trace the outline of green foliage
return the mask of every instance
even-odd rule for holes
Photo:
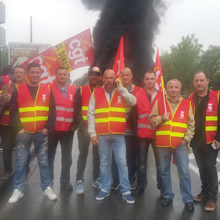
[[[203,52],[202,49],[202,44],[199,44],[198,39],[194,37],[196,35],[192,34],[182,38],[181,42],[176,45],[178,46],[171,46],[171,51],[170,53],[166,52],[161,56],[161,60],[162,70],[164,78],[165,83],[169,80],[173,78],[175,78],[181,81],[182,83],[182,93],[188,94],[192,92],[194,90],[192,82],[194,73],[198,71],[200,69],[201,63],[201,56]]]

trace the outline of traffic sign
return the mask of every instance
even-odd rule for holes
[[[0,48],[4,48],[6,45],[6,33],[4,28],[2,27],[0,27]]]
[[[5,6],[3,2],[0,2],[0,24],[5,23]]]

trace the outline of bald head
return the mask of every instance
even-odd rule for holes
[[[133,77],[133,75],[131,69],[127,67],[124,67],[121,71],[121,79],[124,87],[128,89],[131,87],[131,81]]]
[[[103,83],[106,90],[111,91],[112,91],[113,87],[114,87],[115,79],[116,79],[115,72],[111,69],[107,69],[104,73],[103,77],[102,80],[103,78]]]

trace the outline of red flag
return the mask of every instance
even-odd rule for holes
[[[121,37],[121,38],[118,49],[114,63],[113,68],[113,69],[115,73],[117,78],[121,77],[120,76],[121,69],[124,68],[124,57],[123,42],[123,37]]]
[[[162,74],[161,64],[160,61],[159,50],[157,46],[157,51],[155,64],[154,71],[156,74],[157,81],[155,85],[155,88],[159,91],[166,89],[164,88],[164,84]]]
[[[35,56],[21,64],[27,68],[28,64],[32,62],[39,63],[41,66],[42,71],[41,82],[45,84],[52,83],[55,78],[55,71],[60,65],[66,68],[68,72],[69,72],[80,67],[94,65],[93,49],[92,44],[90,29],[85,31],[66,40]]]

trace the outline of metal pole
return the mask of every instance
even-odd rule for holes
[[[0,76],[2,74],[1,67],[1,50],[2,48],[0,46]]]
[[[30,43],[32,43],[32,15],[30,18]]]

